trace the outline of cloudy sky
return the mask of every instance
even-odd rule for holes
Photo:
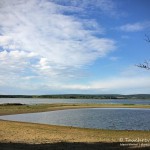
[[[0,94],[64,94],[72,93],[105,94],[109,93],[124,94],[150,93],[150,71],[138,68],[136,65],[150,59],[150,43],[145,41],[145,34],[150,35],[150,0],[0,0]]]

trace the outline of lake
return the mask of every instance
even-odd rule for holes
[[[0,98],[0,104],[5,103],[14,103],[31,104],[39,104],[44,103],[42,104],[47,103],[86,103],[95,104],[93,103],[98,104],[150,104],[150,100],[132,100],[116,99],[106,99],[102,100],[98,99],[50,99],[34,98]]]
[[[87,108],[85,109],[77,109],[63,110],[46,112],[36,113],[23,114],[13,115],[0,116],[0,119],[18,121],[27,122],[38,123],[54,125],[58,125],[69,126],[87,128],[107,129],[118,130],[150,130],[150,109],[130,108]]]

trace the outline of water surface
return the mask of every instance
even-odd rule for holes
[[[17,121],[29,122],[46,124],[57,125],[72,126],[76,127],[89,128],[106,129],[121,130],[150,130],[150,109],[124,108],[88,108],[84,109],[80,109],[64,110],[45,112],[37,113],[24,114],[14,115],[0,116],[0,119],[3,119]]]
[[[5,103],[15,103],[30,104],[34,104],[49,103],[49,104],[52,103],[82,103],[99,104],[150,104],[150,100],[132,100],[116,99],[106,99],[102,100],[98,99],[50,99],[34,98],[0,98],[0,104]]]

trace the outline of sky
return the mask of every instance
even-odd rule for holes
[[[0,94],[59,94],[146,94],[150,94],[150,71],[137,67],[136,65],[150,59],[150,43],[146,42],[145,35],[150,35],[150,0],[0,0]]]

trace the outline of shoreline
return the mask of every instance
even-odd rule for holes
[[[39,150],[47,149],[54,150],[60,149],[71,150],[69,149],[78,150],[86,150],[109,149],[122,149],[135,148],[146,149],[150,148],[150,131],[134,130],[115,130],[97,129],[83,128],[67,126],[51,125],[35,123],[21,122],[16,121],[0,120],[0,146],[2,150],[12,150],[10,149],[16,150],[20,149],[24,150],[28,149],[29,150],[41,149]],[[0,115],[13,114],[27,113],[31,113],[47,111],[52,111],[69,109],[92,108],[144,108],[149,109],[150,105],[133,105],[99,104],[84,104],[41,104],[39,105],[31,105],[33,106],[25,105],[20,105],[14,106],[16,105],[2,106],[0,104]]]
[[[0,116],[5,115],[21,114],[28,113],[44,112],[51,111],[64,110],[71,109],[75,109],[92,108],[135,108],[150,109],[150,105],[132,104],[87,104],[89,103],[85,104],[74,103],[72,104],[66,103],[62,103],[44,104],[36,104],[32,105],[20,104],[19,105],[14,103],[15,104],[0,104]]]
[[[32,150],[40,148],[43,149],[68,149],[66,150],[73,149],[77,149],[81,150],[88,149],[92,150],[99,149],[109,149],[114,148],[118,149],[137,148],[145,149],[150,147],[150,131],[124,130],[115,130],[93,129],[83,128],[64,126],[52,125],[32,123],[12,121],[0,120],[0,134],[1,132],[0,141],[0,146],[4,149],[9,150],[13,145],[13,150],[23,149],[24,150],[28,147]],[[145,141],[143,140],[147,140],[147,142]],[[141,145],[145,144],[145,146]]]

